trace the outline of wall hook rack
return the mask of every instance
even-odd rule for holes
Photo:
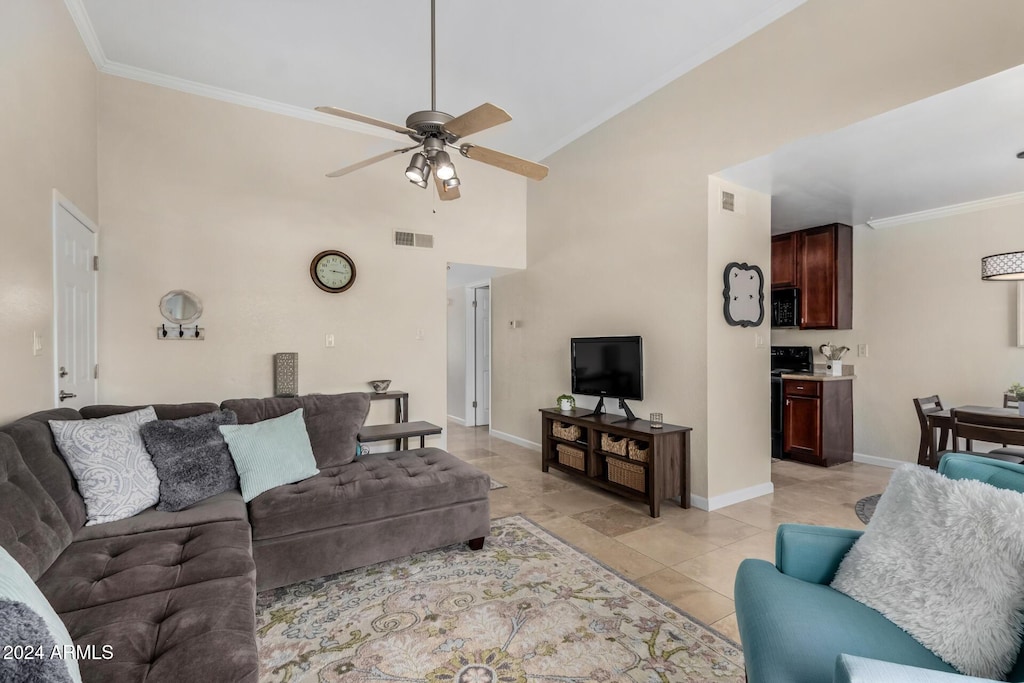
[[[165,323],[156,328],[157,340],[196,340],[201,341],[205,339],[205,328],[195,325],[169,325]]]

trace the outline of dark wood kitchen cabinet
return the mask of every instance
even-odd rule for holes
[[[840,224],[832,224],[800,231],[799,268],[799,285],[801,293],[801,329],[850,329],[852,325],[852,226]]]
[[[800,313],[799,328],[804,329],[851,329],[853,313],[852,290],[852,227],[837,223],[774,236],[771,241],[772,255],[771,288],[797,287],[800,291]]]
[[[771,286],[773,288],[799,287],[798,257],[799,247],[799,232],[795,232],[774,236],[771,241]]]
[[[811,380],[783,379],[784,406],[783,411],[783,451],[786,456],[801,462],[825,466],[831,466],[852,460],[853,438],[853,417],[852,380]]]

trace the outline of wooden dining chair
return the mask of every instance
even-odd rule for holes
[[[922,398],[914,398],[913,401],[920,425],[920,438],[918,458],[918,464],[934,468],[938,465],[932,432],[928,424],[928,415],[939,412],[943,410],[941,399],[936,395]],[[940,441],[938,451],[946,450],[950,431],[947,427],[943,426],[940,430]]]
[[[1015,415],[999,415],[986,412],[976,412],[960,409],[951,409],[953,442],[957,443],[958,438],[1007,445],[979,455],[996,458],[1001,460],[1018,463],[1024,463],[1024,417]]]

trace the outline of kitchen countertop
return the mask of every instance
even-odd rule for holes
[[[816,372],[814,373],[785,373],[780,376],[783,379],[815,381],[823,382],[828,381],[837,381],[852,380],[856,378],[856,374],[845,374],[838,376],[827,375],[823,373]]]

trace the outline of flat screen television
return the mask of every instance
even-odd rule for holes
[[[571,338],[572,393],[622,399],[643,400],[643,369],[642,336],[619,336],[613,337]]]

